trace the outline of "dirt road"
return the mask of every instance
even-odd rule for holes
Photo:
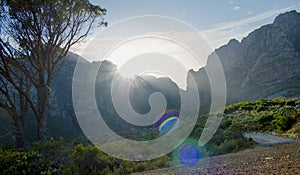
[[[236,153],[213,157],[208,158],[204,158],[200,160],[197,166],[191,167],[187,167],[181,166],[156,170],[147,172],[137,173],[135,174],[150,175],[177,175],[175,174],[182,175],[197,175],[208,174],[206,175],[219,174],[225,175],[246,174],[256,175],[263,174],[276,174],[280,175],[283,174],[300,175],[300,143],[291,143],[287,144],[282,144],[274,146],[259,146],[254,149],[249,149]]]
[[[243,135],[249,138],[249,137],[251,138],[259,144],[259,145],[264,146],[272,146],[280,144],[288,143],[299,142],[299,140],[295,140],[290,138],[282,137],[269,134],[259,133],[247,133]]]

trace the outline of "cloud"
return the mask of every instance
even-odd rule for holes
[[[250,11],[246,14],[250,15],[254,12],[252,11]]]
[[[295,5],[293,6],[288,7],[281,9],[274,9],[260,14],[252,17],[247,18],[243,20],[231,22],[226,23],[222,23],[215,25],[215,28],[211,30],[226,30],[232,28],[238,27],[253,23],[269,18],[273,17],[281,13],[294,9],[296,7]]]
[[[209,41],[211,43],[212,47],[216,48],[228,42],[229,40],[234,38],[239,40],[246,36],[248,33],[264,24],[265,24],[263,20],[270,19],[268,18],[273,18],[279,14],[293,9],[298,6],[297,5],[293,5],[282,9],[276,9],[270,10],[260,14],[238,21],[229,22],[225,23],[221,23],[214,25],[212,29],[206,30],[201,32]]]
[[[227,3],[232,4],[234,3],[234,1],[230,1]]]
[[[240,8],[239,6],[235,6],[234,8],[233,6],[233,11],[237,11],[241,9]]]

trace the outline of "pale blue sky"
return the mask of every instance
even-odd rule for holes
[[[177,19],[193,27],[199,33],[203,36],[205,41],[209,46],[201,56],[201,64],[194,64],[191,58],[189,61],[186,56],[178,54],[174,55],[168,54],[177,58],[181,58],[176,61],[183,61],[187,70],[192,69],[196,70],[205,65],[207,57],[213,50],[228,42],[229,40],[234,38],[240,40],[248,35],[248,33],[266,24],[272,23],[276,16],[287,11],[296,10],[300,13],[300,0],[206,0],[137,0],[91,0],[92,3],[107,9],[107,14],[104,19],[108,21],[109,27],[98,29],[93,31],[91,36],[81,43],[74,46],[71,50],[79,54],[89,61],[99,61],[103,59],[101,54],[98,53],[106,47],[110,47],[118,41],[126,40],[130,37],[134,37],[134,32],[139,33],[141,29],[140,26],[123,26],[125,30],[119,30],[119,32],[107,37],[101,36],[101,32],[107,33],[114,28],[114,24],[136,16],[151,15],[165,16]],[[135,45],[132,43],[126,43],[122,45],[123,50],[115,54],[118,57],[109,59],[120,68],[123,65],[129,60],[128,56],[143,50],[146,47],[156,46],[163,43],[161,42],[147,40],[148,43]],[[186,43],[193,45],[199,45],[194,39],[192,35],[188,32],[179,32],[174,30],[179,37],[179,41],[188,40]],[[169,53],[178,51],[168,45],[164,44],[164,47],[159,47],[163,50],[169,50]],[[185,84],[184,76],[183,79],[179,80],[182,84]],[[153,26],[158,25],[162,25],[153,23]],[[135,50],[130,50],[130,48],[135,48]],[[136,68],[133,65],[132,69]]]
[[[204,30],[212,28],[216,24],[242,20],[271,10],[278,10],[293,6],[299,6],[293,9],[299,9],[300,0],[204,0],[134,0],[92,0],[92,3],[99,4],[108,10],[106,18],[109,22],[115,22],[122,19],[134,16],[143,15],[159,15],[168,16],[179,19],[188,23],[200,30]],[[265,21],[267,22],[272,21],[272,16],[271,19]]]
[[[92,3],[99,5],[107,9],[107,14],[105,18],[109,23],[111,25],[121,20],[135,16],[148,15],[159,15],[166,16],[178,19],[194,27],[206,37],[214,49],[228,42],[232,38],[240,39],[247,36],[248,33],[261,26],[272,22],[277,15],[281,13],[295,9],[299,12],[300,10],[300,0],[204,0],[126,0],[91,0]]]

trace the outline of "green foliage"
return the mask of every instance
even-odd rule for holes
[[[51,174],[82,175],[105,174],[127,174],[135,172],[149,170],[169,166],[171,165],[170,157],[166,156],[150,161],[136,162],[126,161],[115,158],[102,152],[98,147],[91,145],[84,146],[81,144],[74,145],[73,143],[64,141],[63,138],[57,141],[51,138],[44,144],[37,142],[32,145],[32,151],[17,152],[12,150],[6,150],[0,149],[0,172],[5,175],[24,174],[24,175],[31,174]]]
[[[294,108],[299,102],[294,99],[277,98],[271,100],[263,99],[253,102],[243,102],[235,104],[229,106],[225,109],[227,117],[235,120],[239,122],[244,126],[242,128],[243,132],[275,132],[282,133],[291,129],[294,124],[298,121],[300,121],[300,111]]]
[[[72,159],[71,159],[73,170],[79,174],[98,174],[102,171],[101,170],[105,168],[105,164],[109,162],[110,161],[100,163],[100,161],[98,161],[100,158],[100,151],[97,147],[90,145],[89,145],[86,147],[85,148],[84,146],[80,144],[76,146],[72,154]]]
[[[208,148],[210,155],[217,155],[235,152],[248,148],[250,148],[257,144],[253,141],[248,139],[243,136],[242,127],[240,123],[232,121],[233,120],[229,118],[222,120],[221,126],[227,126],[227,128],[225,128],[219,127],[219,128],[214,136],[208,145],[209,145]]]
[[[171,165],[171,160],[169,156],[164,156],[154,160],[138,162],[126,161],[115,158],[101,151],[98,147],[91,145],[86,142],[82,146],[82,140],[68,142],[63,139],[56,140],[51,137],[44,145],[39,142],[33,143],[31,151],[17,152],[10,150],[0,149],[0,172],[3,174],[64,174],[69,175],[102,174],[127,174],[169,166]],[[219,127],[213,137],[201,150],[201,156],[211,156],[235,152],[257,145],[253,140],[244,137],[242,133],[249,132],[275,132],[282,133],[291,131],[291,127],[295,126],[293,132],[300,134],[300,110],[294,108],[299,102],[292,99],[280,99],[268,100],[264,99],[253,102],[249,101],[231,105],[225,108],[225,113]],[[208,120],[208,115],[199,116],[195,126],[190,136],[194,140],[198,140],[205,126],[205,122]],[[134,154],[134,149],[126,143],[113,142],[106,145],[111,148],[127,150],[126,154]],[[152,152],[150,147],[142,154],[148,154]],[[150,134],[149,138],[156,136]]]
[[[277,115],[275,116],[276,120],[275,122],[276,124],[276,128],[280,131],[286,131],[291,128],[292,124],[296,122],[296,119],[294,117],[290,116],[287,116]]]
[[[224,113],[227,114],[232,113],[238,110],[239,109],[239,105],[233,104],[234,105],[230,105],[225,108]]]
[[[244,102],[240,103],[240,106],[239,110],[249,110],[247,111],[253,110],[253,103],[252,103],[248,101],[246,102]]]
[[[272,114],[266,113],[261,114],[260,117],[259,115],[257,119],[257,123],[259,126],[260,130],[267,131],[265,130],[270,130],[269,127],[271,125],[274,118]]]
[[[254,141],[244,137],[243,134],[243,128],[242,130],[243,125],[241,124],[236,120],[232,118],[225,116],[222,120],[219,127],[214,135],[211,140],[207,143],[205,147],[206,151],[203,155],[209,156],[213,156],[223,154],[235,152],[239,151],[244,149],[253,147],[256,143]],[[204,126],[202,123],[206,121],[208,116],[200,116],[194,129],[192,132],[191,137],[195,139],[199,139],[199,137],[201,134],[203,130]],[[227,112],[234,108],[238,107],[234,105],[233,105],[229,107],[231,108],[231,109],[227,111]]]
[[[287,101],[286,99],[285,105],[288,106],[295,106],[296,102],[296,101],[292,99],[288,99]]]
[[[23,115],[26,111],[22,108],[27,109],[29,103],[38,125],[38,139],[44,143],[46,139],[45,135],[46,127],[46,122],[50,104],[51,91],[49,91],[49,87],[51,87],[53,79],[62,66],[71,46],[77,43],[87,36],[92,28],[99,26],[108,24],[103,21],[103,17],[106,13],[106,10],[85,0],[7,0],[3,8],[5,11],[2,22],[1,29],[6,35],[0,35],[1,49],[1,59],[1,65],[5,65],[5,71],[1,68],[1,80],[9,80],[10,84],[5,83],[5,90],[0,91],[5,93],[7,89],[14,88],[14,93],[9,93],[4,96],[8,97],[13,94],[15,99],[22,99],[17,104],[21,105],[22,122],[24,118]],[[35,88],[26,87],[27,84],[34,86]],[[14,94],[18,94],[21,98],[16,98]],[[26,80],[21,83],[16,83],[20,80]],[[14,60],[14,64],[10,64],[11,60]],[[26,104],[21,104],[21,102],[26,102]],[[17,118],[14,113],[13,118]],[[6,100],[11,101],[17,102],[14,100]],[[36,95],[29,95],[32,93]]]
[[[228,118],[229,119],[225,119],[221,122],[220,127],[220,128],[224,130],[230,127],[233,123],[232,119]]]
[[[26,152],[21,152],[6,150],[7,151],[0,150],[0,172],[5,175],[5,174],[9,175],[20,174],[28,175],[26,174],[61,174],[64,168],[63,164],[59,165],[54,162],[56,161],[51,160],[47,160],[43,158],[43,155],[39,153],[34,151]]]
[[[257,104],[254,106],[254,110],[258,112],[262,111],[266,109],[264,104],[259,103],[261,104]]]
[[[274,132],[281,133],[285,132],[291,129],[295,124],[300,122],[300,110],[295,109],[295,106],[300,103],[299,100],[280,98],[270,100],[266,99],[262,99],[257,101],[252,102],[248,101],[230,105],[225,108],[224,113],[225,114],[219,127],[216,132],[212,138],[206,146],[207,152],[211,155],[216,155],[239,151],[240,150],[252,147],[257,144],[251,139],[245,138],[242,133],[251,132]],[[202,132],[206,121],[209,116],[200,116],[190,136],[196,139],[198,139]],[[294,128],[294,132],[299,132],[299,128]]]
[[[38,169],[36,168],[40,168],[36,161],[40,159],[40,155],[35,152],[28,153],[22,152],[11,152],[7,150],[6,151],[1,149],[0,150],[0,170],[1,174],[5,175],[18,174],[24,174],[24,175],[28,174],[32,174]]]

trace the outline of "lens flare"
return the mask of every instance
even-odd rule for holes
[[[184,144],[179,148],[178,155],[179,153],[178,157],[180,161],[180,163],[186,166],[190,166],[189,167],[193,166],[197,164],[200,158],[200,153],[199,149],[195,146],[191,144]]]
[[[163,122],[161,124],[159,127],[159,131],[162,133],[164,133],[173,127],[176,122],[178,119],[177,117],[171,117],[167,119]]]
[[[180,112],[174,111],[170,111],[166,112],[159,118],[157,122],[155,122],[154,127],[157,131],[164,134],[168,132],[176,123],[178,121],[179,113]]]

